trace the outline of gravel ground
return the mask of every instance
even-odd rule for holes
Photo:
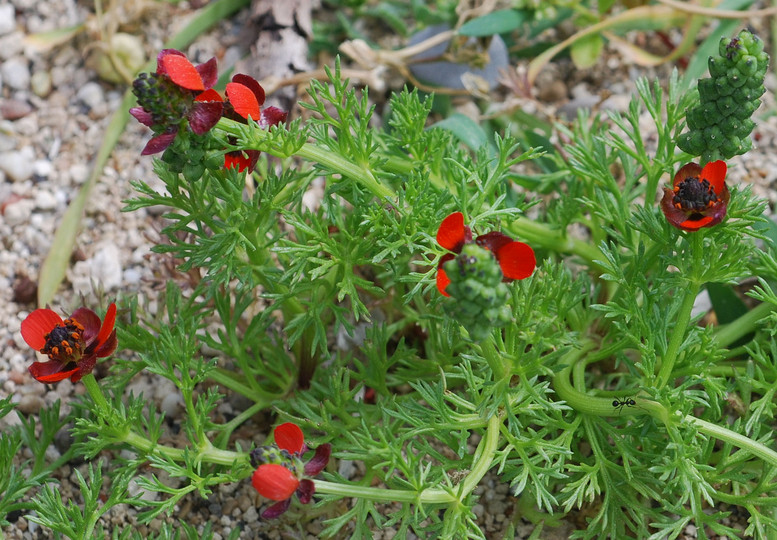
[[[51,247],[54,232],[67,207],[86,180],[111,116],[121,102],[124,87],[100,79],[86,58],[94,52],[98,26],[88,4],[70,0],[15,0],[0,4],[0,238],[4,247],[0,253],[0,315],[7,323],[0,328],[0,337],[5,345],[0,354],[0,399],[11,394],[20,412],[32,415],[59,399],[67,407],[68,398],[84,389],[66,380],[49,388],[33,380],[26,370],[33,357],[19,334],[20,323],[35,306],[35,286],[41,263]],[[154,310],[155,289],[170,276],[165,261],[149,252],[160,225],[159,211],[153,209],[121,214],[122,200],[133,196],[129,181],[140,178],[153,184],[150,159],[139,156],[149,132],[134,121],[129,124],[90,197],[67,278],[51,306],[63,314],[82,304],[95,306],[100,298],[138,293],[148,299],[149,309]],[[538,79],[537,90],[541,103],[523,102],[526,110],[571,111],[584,105],[624,110],[634,92],[633,80],[645,71],[623,65],[615,51],[610,51],[592,72],[577,73],[565,61],[550,66]],[[238,526],[243,531],[239,538],[317,538],[321,525],[314,521],[298,531],[291,521],[286,532],[259,522],[254,489],[245,484],[222,486],[208,501],[195,496],[185,500],[176,517],[195,525],[211,521],[219,539]],[[732,160],[731,181],[752,183],[757,193],[769,199],[773,213],[777,200],[774,184],[777,179],[777,117],[760,120],[756,132],[757,148],[744,158]],[[142,19],[132,19],[141,2],[125,2],[122,24],[142,37],[146,54],[153,57],[167,37],[173,35],[191,9],[186,3],[157,5]],[[492,476],[483,486],[482,504],[476,507],[490,537],[500,538],[515,509],[515,499],[509,496],[507,485]],[[247,10],[203,36],[186,52],[193,61],[200,62],[216,55],[222,63],[241,54],[234,37],[240,29],[239,22],[249,15]],[[70,26],[88,20],[88,30],[49,50],[38,49],[25,39],[31,34]],[[181,412],[175,399],[163,400],[171,388],[142,375],[132,389],[153,396],[172,419]],[[16,515],[15,523],[4,532],[9,539],[51,538],[50,533]],[[108,514],[104,523],[108,529],[135,522],[134,510],[118,506]],[[69,499],[76,478],[71,467],[62,471],[62,496]],[[763,112],[774,110],[774,77],[770,74]],[[556,529],[545,529],[542,538],[567,538],[572,524]],[[534,526],[519,521],[517,538],[528,537]],[[159,529],[163,520],[156,520],[147,526],[137,526],[143,534]],[[0,421],[0,428],[19,422],[14,413]],[[225,403],[225,415],[240,404]],[[663,77],[667,68],[646,73]],[[375,537],[392,538],[394,531],[386,531]],[[249,432],[243,444],[247,447],[252,437]],[[52,458],[60,451],[52,447]]]

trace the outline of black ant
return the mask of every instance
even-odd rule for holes
[[[612,402],[612,406],[617,409],[619,414],[624,407],[632,407],[636,405],[636,401],[632,398],[617,398]]]

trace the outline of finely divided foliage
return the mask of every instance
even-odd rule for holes
[[[194,180],[175,167],[175,154],[156,164],[164,193],[139,180],[127,210],[160,205],[168,208],[158,252],[170,254],[188,279],[168,282],[164,303],[152,316],[137,299],[124,300],[117,326],[122,357],[99,384],[91,373],[83,378],[89,394],[76,406],[73,454],[92,458],[112,452],[113,460],[94,459],[80,483],[83,505],[63,502],[49,484],[21,506],[3,502],[45,482],[51,465],[33,442],[33,474],[23,478],[9,460],[34,427],[27,424],[0,437],[0,511],[34,511],[38,523],[79,539],[96,530],[99,516],[118,502],[138,506],[143,522],[175,510],[190,493],[206,497],[223,483],[254,481],[265,516],[291,528],[311,501],[325,521],[324,537],[368,537],[381,526],[425,538],[487,538],[489,533],[475,515],[487,474],[510,486],[512,528],[523,518],[541,525],[568,511],[585,520],[573,538],[676,538],[692,523],[700,536],[765,537],[775,534],[774,380],[777,376],[773,310],[777,307],[774,234],[761,217],[766,206],[747,189],[727,179],[728,205],[710,226],[679,230],[655,198],[690,158],[674,149],[688,103],[672,77],[666,90],[641,80],[629,111],[602,119],[581,115],[570,128],[558,128],[569,145],[534,149],[512,136],[496,137],[491,145],[470,153],[447,131],[427,125],[432,102],[412,90],[393,95],[386,129],[374,128],[366,93],[352,90],[336,65],[327,82],[314,81],[310,89],[310,122],[270,126],[222,117],[199,146],[220,151],[261,151],[252,177],[218,159]],[[704,285],[735,283],[755,276],[760,280],[750,295],[763,303],[714,327],[697,324],[691,308]],[[124,391],[142,369],[173,382],[186,409],[177,444],[170,443],[169,426],[151,400]],[[254,452],[235,443],[235,431],[264,409],[276,411],[280,428]],[[526,218],[535,194],[518,195],[510,178],[541,156],[543,171],[534,178],[550,198]],[[216,411],[228,392],[242,396],[246,407],[225,421]],[[646,112],[655,124],[659,140],[649,148],[639,128]],[[746,532],[727,526],[723,519],[734,510],[749,515]],[[444,274],[463,273],[453,287],[435,287],[442,258]],[[45,438],[59,430],[58,414],[40,418]],[[307,189],[324,180],[320,204],[302,200]],[[157,498],[151,501],[128,495],[130,479]],[[359,463],[359,475],[341,476],[342,459]],[[583,241],[569,233],[572,223],[586,226],[591,238]],[[109,497],[99,498],[105,468],[111,472]],[[494,307],[500,305],[492,325],[475,316]],[[464,224],[488,239],[469,243]],[[502,246],[520,240],[521,259]],[[455,231],[441,225],[458,212]],[[701,219],[687,205],[682,219]]]

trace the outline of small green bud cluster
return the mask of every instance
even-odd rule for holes
[[[223,168],[224,160],[222,149],[223,145],[208,134],[198,135],[188,130],[181,130],[172,143],[161,156],[161,160],[166,163],[171,171],[181,174],[189,182],[197,181],[202,177],[206,169],[212,171],[217,171]]]
[[[747,30],[743,30],[733,39],[722,38],[719,47],[719,56],[710,56],[708,65],[711,77],[699,80],[698,87],[700,102],[687,113],[687,123],[690,131],[679,136],[677,140],[677,147],[694,156],[701,156],[702,164],[719,160],[725,160],[748,151],[753,147],[750,135],[755,125],[750,118],[761,103],[759,98],[766,91],[763,84],[769,57],[763,50],[764,45],[762,40]]]
[[[152,115],[153,127],[161,133],[165,128],[178,125],[187,115],[193,104],[194,100],[193,92],[183,89],[172,81],[169,77],[155,73],[141,73],[133,82],[133,93],[137,98],[138,104]]]
[[[474,243],[469,243],[464,245],[459,255],[443,264],[443,268],[451,282],[447,287],[446,291],[453,300],[450,304],[450,315],[467,329],[473,340],[480,340],[485,338],[493,328],[506,326],[512,320],[511,311],[507,303],[510,295],[507,285],[502,282],[503,274],[498,262],[492,253]]]

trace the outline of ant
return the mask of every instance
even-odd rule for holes
[[[617,398],[612,402],[612,406],[618,410],[619,414],[624,407],[632,407],[636,405],[636,401],[632,398]]]

